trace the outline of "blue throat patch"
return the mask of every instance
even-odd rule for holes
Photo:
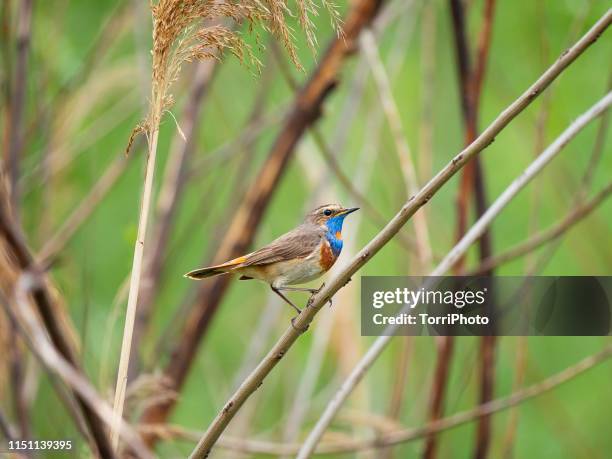
[[[346,215],[341,215],[329,219],[326,223],[327,230],[326,237],[329,243],[333,253],[336,257],[340,255],[343,245],[343,240],[336,237],[336,233],[341,233],[344,219],[345,219]]]

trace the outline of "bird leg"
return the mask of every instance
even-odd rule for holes
[[[281,293],[280,289],[274,288],[276,287],[271,286],[272,291],[273,291],[279,296],[288,304],[296,310],[299,315],[302,311],[292,302],[282,293]]]
[[[307,288],[301,287],[279,287],[278,290],[294,291],[307,292],[313,294],[317,293],[320,289]]]
[[[279,287],[278,290],[295,291],[309,292],[312,296],[318,293],[324,288],[325,284],[324,282],[320,287],[316,289],[300,287]],[[328,300],[329,305],[332,307],[333,303],[331,296]]]

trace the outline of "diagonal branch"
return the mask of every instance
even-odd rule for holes
[[[492,269],[531,252],[535,250],[543,245],[560,237],[589,215],[612,194],[612,183],[610,183],[588,201],[580,203],[574,208],[561,220],[554,225],[533,235],[527,240],[520,243],[504,252],[486,259],[473,271],[466,275],[479,275]]]
[[[468,146],[455,157],[413,197],[409,200],[383,230],[379,233],[332,279],[317,293],[311,297],[308,305],[279,339],[266,356],[243,382],[210,425],[192,454],[192,458],[203,458],[207,455],[229,423],[241,407],[288,351],[301,334],[300,330],[306,330],[316,315],[335,293],[350,281],[351,277],[383,247],[388,243],[415,213],[431,199],[435,193],[471,159],[491,144],[497,135],[520,113],[608,28],[612,20],[612,9],[604,14],[586,34],[573,46],[561,55],[559,59],[532,85],[508,107]],[[364,360],[365,364],[359,367],[352,376],[357,383],[379,354],[378,349],[371,349]],[[312,432],[314,440],[304,449],[301,459],[310,455],[324,431],[325,427]],[[332,418],[343,400],[341,394],[329,404]]]
[[[582,129],[612,106],[612,92],[610,92],[576,120],[539,156],[524,171],[519,177],[512,182],[430,274],[430,278],[438,277],[443,275],[454,266],[457,260],[464,256],[473,243],[477,241],[492,222],[499,214],[526,185],[550,163],[556,156]],[[399,325],[391,325],[386,328],[383,336],[378,337],[349,375],[328,405],[303,445],[297,459],[306,459],[312,455],[320,439],[347,398],[391,341]],[[406,305],[398,314],[408,313],[411,305]],[[429,288],[432,281],[426,281],[424,288]],[[488,133],[489,127],[483,134]],[[297,322],[296,326],[302,325]],[[324,290],[321,295],[325,294]]]

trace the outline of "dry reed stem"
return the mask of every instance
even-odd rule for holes
[[[146,133],[149,149],[147,158],[137,237],[135,244],[126,315],[115,394],[114,411],[117,424],[122,418],[131,349],[140,284],[154,175],[160,122],[163,114],[174,104],[169,89],[178,78],[183,64],[196,60],[220,59],[223,51],[229,51],[241,61],[248,59],[253,66],[259,67],[259,62],[239,34],[222,25],[207,25],[212,21],[231,20],[239,24],[246,22],[251,27],[260,23],[283,43],[296,66],[300,66],[290,30],[284,16],[292,13],[284,0],[247,0],[235,3],[228,0],[161,0],[151,4],[153,20],[152,78],[150,107],[145,121],[133,130],[128,141],[126,152],[130,149],[137,134]],[[314,46],[308,14],[315,10],[313,0],[298,0],[300,22],[304,28],[307,40]],[[111,440],[115,449],[119,446],[116,425],[111,431]],[[325,6],[329,5],[326,0],[322,0]]]
[[[126,314],[119,366],[118,371],[113,410],[114,414],[114,422],[111,429],[111,440],[113,448],[117,451],[119,439],[119,426],[122,421],[124,400],[127,387],[127,378],[132,340],[132,332],[134,327],[138,294],[140,283],[145,239],[152,192],[155,158],[157,152],[158,128],[155,128],[148,143],[149,147],[142,204],[139,219],[138,232],[135,246]]]
[[[345,454],[361,451],[373,450],[420,440],[433,434],[449,430],[473,421],[481,417],[498,413],[545,394],[596,367],[612,359],[612,346],[607,346],[600,351],[563,370],[527,387],[515,391],[509,395],[495,399],[467,410],[428,423],[423,426],[414,428],[397,428],[381,432],[373,439],[350,439],[338,441],[330,441],[319,444],[314,455]],[[292,455],[298,454],[301,443],[278,443],[270,441],[223,436],[218,443],[219,448],[240,452],[245,454]],[[168,424],[141,424],[138,429],[144,432],[151,433],[167,439],[179,438],[194,441],[201,437],[201,432],[196,432]]]
[[[142,283],[140,290],[132,342],[136,355],[130,365],[128,377],[135,376],[137,369],[137,360],[139,348],[149,322],[162,271],[162,267],[176,210],[186,182],[187,163],[197,144],[198,123],[200,119],[201,107],[206,95],[216,67],[215,61],[200,62],[195,70],[187,103],[184,109],[180,124],[186,140],[183,140],[179,132],[176,133],[166,166],[164,177],[157,201],[156,218],[158,222],[154,229],[152,246],[152,250],[145,259],[145,266]]]

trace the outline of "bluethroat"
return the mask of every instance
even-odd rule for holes
[[[316,293],[319,289],[302,288],[289,286],[305,283],[318,278],[332,267],[339,256],[343,247],[342,228],[345,217],[359,208],[345,208],[336,204],[329,204],[317,208],[307,214],[302,224],[258,250],[218,265],[194,270],[186,273],[185,277],[197,280],[228,273],[241,275],[240,280],[258,279],[267,282],[275,293],[296,310],[298,314],[302,311],[281,292],[283,291],[302,291]]]

